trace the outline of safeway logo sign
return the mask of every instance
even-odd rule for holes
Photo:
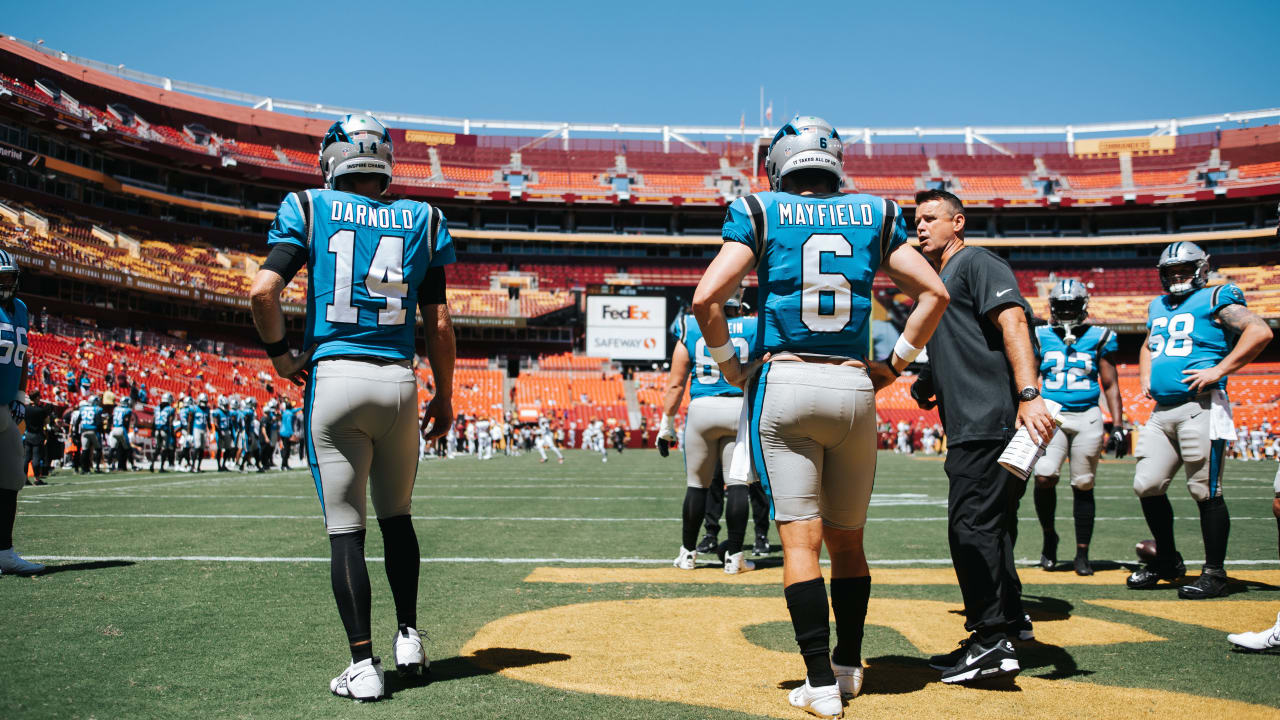
[[[641,321],[650,320],[651,316],[651,311],[634,304],[620,307],[606,304],[601,306],[601,317],[604,319]]]

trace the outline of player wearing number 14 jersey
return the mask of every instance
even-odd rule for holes
[[[1040,567],[1052,571],[1057,565],[1058,536],[1055,530],[1056,487],[1062,462],[1069,458],[1076,540],[1075,572],[1080,575],[1093,575],[1087,553],[1095,520],[1094,480],[1098,462],[1106,441],[1099,399],[1104,393],[1116,429],[1123,425],[1123,410],[1115,368],[1109,357],[1119,349],[1115,333],[1103,327],[1085,324],[1087,318],[1088,292],[1078,280],[1068,279],[1058,283],[1049,294],[1050,324],[1035,327],[1034,337],[1042,383],[1042,397],[1061,404],[1060,428],[1053,436],[1045,453],[1035,465],[1034,503],[1044,536]]]
[[[1227,581],[1224,566],[1229,530],[1229,517],[1222,490],[1222,471],[1226,442],[1234,439],[1235,431],[1226,394],[1227,376],[1251,362],[1271,339],[1271,331],[1263,320],[1247,309],[1243,293],[1233,283],[1208,288],[1208,254],[1191,242],[1175,242],[1164,249],[1157,264],[1165,294],[1150,302],[1147,322],[1148,334],[1140,353],[1140,377],[1145,392],[1157,404],[1138,437],[1134,486],[1156,545],[1156,559],[1127,578],[1129,588],[1142,589],[1185,575],[1185,567],[1174,543],[1173,511],[1165,492],[1180,465],[1184,467],[1188,488],[1199,507],[1205,561],[1199,579],[1178,589],[1179,598],[1196,599],[1217,597],[1225,591]]]
[[[396,666],[402,673],[426,667],[425,649],[415,628],[420,550],[410,517],[410,500],[416,474],[419,442],[417,384],[411,365],[415,352],[416,309],[422,311],[426,328],[426,347],[438,390],[426,411],[433,428],[428,440],[445,433],[450,425],[454,339],[446,305],[444,266],[455,261],[455,251],[442,213],[428,204],[406,200],[380,201],[392,177],[392,142],[387,128],[370,116],[348,115],[330,128],[321,145],[320,164],[327,188],[291,193],[283,201],[268,239],[272,249],[252,288],[255,324],[278,374],[306,386],[303,437],[330,541],[332,587],[350,647],[351,665],[329,685],[335,695],[374,701],[384,695],[383,670],[370,642],[370,590],[364,555],[367,483],[385,547],[385,569],[392,591],[398,626],[392,643]],[[308,271],[304,352],[298,354],[287,345],[279,292],[303,265]]]

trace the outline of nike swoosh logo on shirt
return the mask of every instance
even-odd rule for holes
[[[996,297],[1000,297],[1009,292],[1013,289],[1011,288],[994,293]]]

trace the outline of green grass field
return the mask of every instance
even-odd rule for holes
[[[687,718],[806,717],[786,705],[785,690],[804,678],[781,593],[777,548],[757,572],[729,578],[714,564],[686,574],[669,567],[678,547],[683,468],[680,458],[630,450],[603,465],[597,456],[571,450],[566,465],[539,464],[536,456],[423,462],[413,507],[423,555],[420,626],[430,637],[431,683],[405,682],[388,672],[390,699],[359,707],[329,694],[326,683],[346,665],[345,641],[329,589],[327,543],[309,473],[60,475],[21,494],[15,539],[20,553],[46,560],[53,572],[37,578],[0,577],[0,597],[10,612],[0,643],[0,718]],[[1148,717],[1176,712],[1229,713],[1232,718],[1280,716],[1280,657],[1234,653],[1224,632],[1267,627],[1280,609],[1276,524],[1271,512],[1273,464],[1231,462],[1226,469],[1226,492],[1233,519],[1228,571],[1242,580],[1228,599],[1179,602],[1172,588],[1128,592],[1115,564],[1090,579],[1028,568],[1020,573],[1040,641],[1021,646],[1024,671],[1013,692],[941,686],[922,660],[950,648],[963,636],[959,597],[949,565],[945,524],[946,483],[940,460],[881,454],[867,536],[875,584],[864,653],[869,667],[865,691],[847,707],[847,717],[954,717],[971,713],[994,717]],[[1134,542],[1148,536],[1131,488],[1132,462],[1105,462],[1100,470],[1094,560],[1132,563]],[[1196,506],[1178,481],[1171,490],[1181,550],[1188,561],[1203,557]],[[380,563],[372,562],[375,653],[385,654],[395,621]],[[1039,554],[1040,534],[1028,495],[1022,507],[1018,555],[1028,563]],[[1072,544],[1070,492],[1059,490],[1058,527],[1066,556]],[[383,555],[374,529],[367,540],[370,559]]]

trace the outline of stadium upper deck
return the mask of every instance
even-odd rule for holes
[[[1280,125],[1184,133],[1184,129],[1280,118],[1280,109],[1179,119],[1072,126],[913,128],[844,128],[846,188],[883,195],[909,205],[916,190],[943,186],[978,207],[1050,207],[1170,204],[1280,194]],[[398,159],[392,192],[406,196],[557,204],[715,206],[768,186],[759,169],[761,145],[767,141],[764,129],[613,125],[477,120],[386,113],[378,115],[390,123],[432,128],[428,130],[394,129]],[[0,75],[0,100],[90,136],[109,136],[122,145],[238,170],[245,177],[305,185],[318,179],[315,142],[333,117],[352,109],[281,100],[189,84],[65,55],[9,37],[0,41],[6,72]],[[530,135],[473,134],[473,130],[539,133]],[[319,118],[276,112],[275,108],[319,114]],[[1021,142],[1016,137],[1061,137],[1051,141]],[[741,142],[697,138],[737,136]],[[1139,137],[1114,137],[1123,132],[1150,133]],[[961,142],[936,142],[945,137],[962,137]]]

